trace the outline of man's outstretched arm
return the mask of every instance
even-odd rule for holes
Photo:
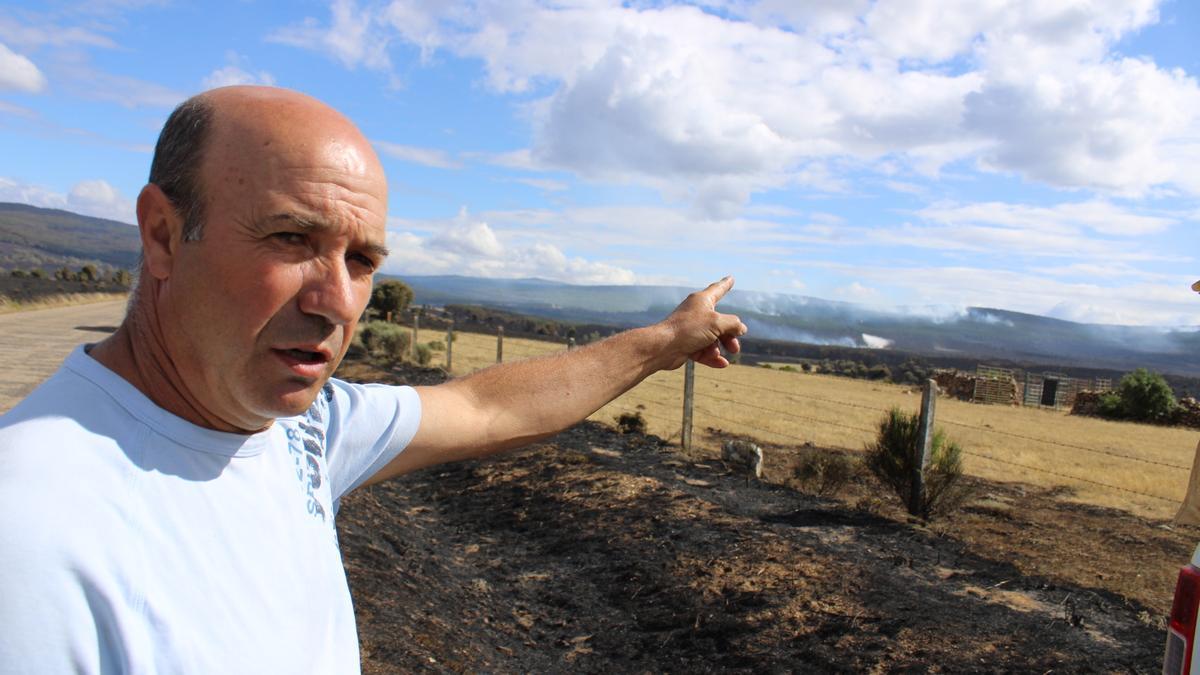
[[[407,448],[368,482],[373,483],[431,465],[485,455],[521,446],[555,433],[583,419],[657,371],[677,368],[689,359],[718,369],[729,365],[718,346],[733,354],[739,351],[738,337],[747,331],[737,316],[716,312],[716,305],[733,285],[733,278],[728,277],[692,294],[664,320],[651,326],[630,330],[576,350],[547,357],[494,366],[437,386],[417,387],[423,407],[419,430]]]

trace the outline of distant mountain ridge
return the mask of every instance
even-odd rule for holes
[[[65,265],[76,268],[89,263],[109,267],[131,269],[135,266],[140,248],[140,240],[137,228],[126,223],[76,214],[65,210],[43,208],[22,204],[0,202],[0,268],[8,269],[51,268]]]
[[[932,308],[898,308],[886,311],[804,296],[733,290],[722,306],[740,314],[751,330],[751,338],[861,349],[889,349],[934,356],[952,355],[1018,363],[1047,364],[1127,371],[1139,367],[1200,378],[1200,330],[1083,324],[1006,310],[975,307],[951,310]],[[403,276],[403,280],[413,287],[419,304],[477,304],[563,321],[620,326],[642,325],[660,319],[694,289],[665,286],[581,286],[540,279],[488,279],[458,276]],[[141,244],[136,227],[120,222],[20,204],[0,203],[0,268],[79,266],[89,263],[131,269],[136,263]]]
[[[886,311],[812,297],[733,290],[721,306],[740,315],[750,328],[750,338],[867,349],[887,348],[924,355],[974,357],[983,362],[990,360],[1126,371],[1141,367],[1193,377],[1200,376],[1200,331],[1189,328],[1164,328],[1086,324],[1000,309],[971,307],[955,311],[932,308],[902,308]],[[418,302],[432,304],[479,304],[560,320],[627,326],[641,325],[661,318],[694,289],[662,286],[579,286],[538,279],[485,279],[457,276],[406,276],[401,278],[413,288]]]

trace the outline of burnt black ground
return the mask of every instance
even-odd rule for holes
[[[603,425],[584,423],[530,449],[494,459],[434,468],[355,493],[344,500],[337,523],[359,622],[365,672],[1012,672],[1158,672],[1165,638],[1157,608],[1093,583],[1053,574],[1029,573],[1029,551],[1004,551],[976,531],[1003,531],[1007,515],[968,510],[955,524],[929,528],[891,513],[874,513],[730,474],[720,463],[685,457],[655,437],[619,434]],[[437,380],[435,371],[405,372],[397,378]]]

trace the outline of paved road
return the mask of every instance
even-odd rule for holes
[[[122,319],[125,304],[124,299],[91,304],[0,314],[0,412],[8,410],[57,369],[67,354],[78,344],[99,341],[111,333]]]

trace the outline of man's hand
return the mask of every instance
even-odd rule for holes
[[[671,334],[670,346],[664,353],[663,369],[674,369],[684,364],[689,358],[699,363],[716,368],[725,368],[730,362],[721,353],[721,345],[729,355],[740,352],[739,337],[747,333],[747,328],[736,315],[717,313],[716,305],[734,285],[734,280],[730,275],[701,290],[691,294],[658,326]]]

